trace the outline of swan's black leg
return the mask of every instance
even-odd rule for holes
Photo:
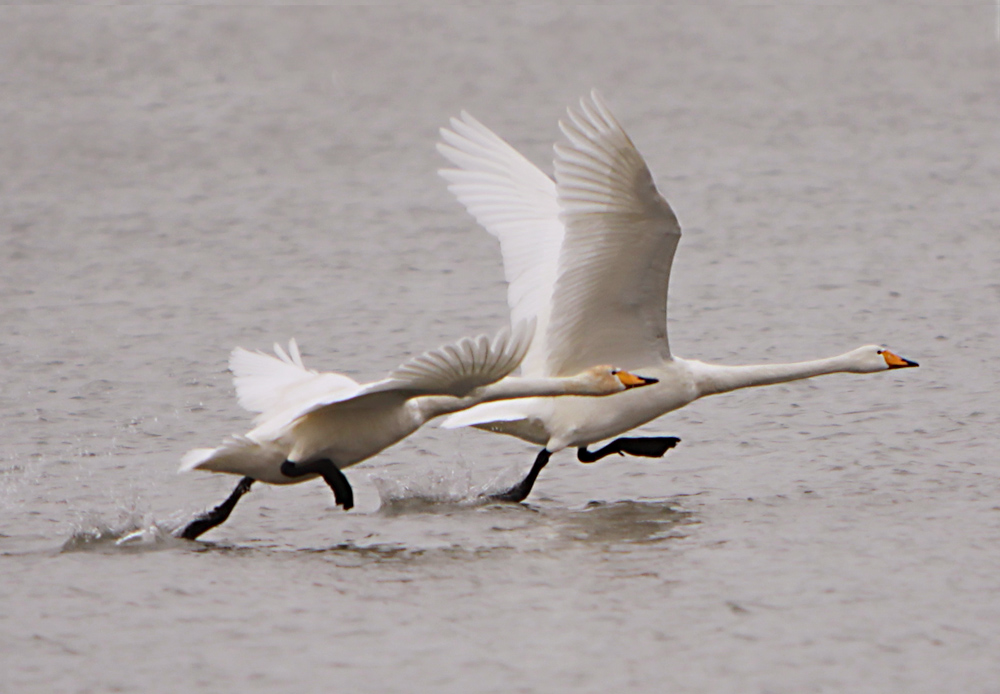
[[[592,452],[585,447],[578,448],[578,458],[580,462],[591,463],[613,454],[647,457],[661,457],[670,449],[677,445],[681,440],[676,437],[643,437],[639,438],[618,438],[599,450]]]
[[[521,502],[529,495],[540,472],[548,462],[551,454],[547,449],[542,449],[537,456],[532,468],[523,480],[506,491],[501,493],[488,495],[490,500],[513,502]]]
[[[250,477],[243,477],[229,497],[223,502],[210,511],[205,512],[186,526],[178,536],[185,539],[194,540],[202,534],[226,521],[233,509],[242,496],[249,491],[255,480]]]
[[[345,511],[351,509],[354,504],[352,487],[343,472],[329,459],[322,459],[303,463],[296,463],[286,460],[281,466],[280,470],[283,475],[294,478],[314,474],[321,475],[334,494],[336,504],[342,506]]]

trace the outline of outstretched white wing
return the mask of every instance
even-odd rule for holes
[[[427,352],[406,362],[391,372],[385,379],[351,389],[337,387],[300,402],[280,413],[268,414],[268,429],[282,426],[319,409],[334,405],[346,407],[374,407],[384,403],[386,399],[400,401],[419,396],[438,395],[461,397],[478,387],[498,381],[516,369],[527,351],[533,335],[533,323],[523,321],[512,330],[503,329],[492,340],[487,336],[461,339],[457,342]],[[318,379],[328,374],[315,374]]]
[[[612,363],[630,367],[653,364],[670,356],[666,330],[666,300],[671,265],[681,230],[669,205],[659,193],[644,160],[595,90],[589,100],[581,100],[580,110],[568,109],[569,119],[559,124],[569,143],[556,145],[555,173],[562,221],[565,229],[546,340],[548,375],[568,376],[592,364]]]
[[[408,361],[391,372],[386,379],[364,387],[359,395],[393,390],[405,392],[408,398],[423,395],[448,395],[462,398],[476,388],[493,383],[512,373],[521,363],[531,344],[535,329],[533,320],[519,322],[513,330],[503,329],[491,340],[485,335],[474,338],[464,338],[456,342],[425,353]]]
[[[570,143],[556,146],[556,184],[494,133],[466,113],[451,122],[451,129],[442,129],[439,150],[459,168],[442,170],[450,189],[487,231],[500,239],[513,319],[537,316],[537,335],[521,368],[525,375],[567,376],[598,363],[639,365],[655,363],[670,356],[666,330],[666,301],[670,270],[680,231],[675,215],[657,190],[644,160],[596,91],[560,126]]]
[[[521,366],[522,373],[527,376],[543,376],[546,357],[544,341],[549,319],[550,303],[563,236],[555,183],[538,168],[468,113],[463,112],[460,119],[451,118],[451,129],[443,128],[438,151],[458,168],[441,170],[439,174],[449,182],[448,188],[484,228],[499,240],[508,288],[508,298],[512,325],[524,320],[536,319],[537,327],[535,339]]]

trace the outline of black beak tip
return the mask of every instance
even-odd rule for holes
[[[642,377],[644,381],[644,385],[648,385],[655,384],[659,382],[659,379],[655,378],[652,378]]]

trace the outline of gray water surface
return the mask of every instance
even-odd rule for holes
[[[996,692],[1000,686],[1000,378],[1000,59],[995,6],[962,7],[464,8],[1,8],[0,15],[0,467],[0,692],[57,692]],[[878,341],[921,363],[922,368],[870,376],[840,375],[707,399],[642,428],[684,440],[661,461],[618,457],[582,466],[569,451],[555,455],[527,505],[482,504],[475,497],[523,475],[537,451],[514,439],[429,428],[349,472],[358,507],[344,514],[322,483],[252,490],[227,523],[195,543],[172,539],[169,531],[226,497],[236,478],[175,472],[182,453],[248,429],[251,418],[237,407],[225,362],[233,346],[261,349],[296,336],[309,366],[374,380],[411,355],[463,335],[494,331],[508,319],[498,247],[451,198],[438,176],[437,129],[466,108],[548,170],[562,110],[594,86],[601,90],[645,156],[684,228],[670,285],[670,346],[681,356],[732,363],[799,360]]]

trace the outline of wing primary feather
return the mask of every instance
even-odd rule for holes
[[[567,376],[595,363],[652,364],[670,356],[666,335],[666,294],[671,265],[680,230],[671,208],[657,191],[644,160],[596,90],[571,109],[559,125],[565,139],[555,146],[555,171],[561,220],[565,226],[558,276],[552,295],[551,316],[545,338],[547,350],[546,374]]]
[[[289,355],[293,363],[300,368],[305,368],[303,364],[302,357],[297,342],[295,338],[291,338],[289,342]]]
[[[464,396],[474,389],[494,382],[506,376],[519,365],[530,343],[530,326],[519,325],[512,339],[511,332],[506,329],[499,332],[492,340],[486,335],[473,338],[464,338],[413,358],[391,372],[387,378],[370,388],[365,389],[366,393],[380,392],[392,389],[408,391],[411,396],[432,394]]]
[[[293,363],[289,356],[283,348],[277,341],[273,345],[273,349],[278,358],[283,362],[290,364]]]
[[[556,280],[560,249],[564,233],[554,181],[502,139],[465,111],[460,117],[451,119],[449,128],[442,128],[438,150],[455,168],[441,169],[440,174],[448,183],[448,189],[486,231],[499,240],[508,288],[507,297],[511,312],[511,322],[515,324],[524,319],[534,318],[539,326],[538,335],[520,367],[525,375],[543,375],[545,358],[545,326],[549,319],[549,303]]]

